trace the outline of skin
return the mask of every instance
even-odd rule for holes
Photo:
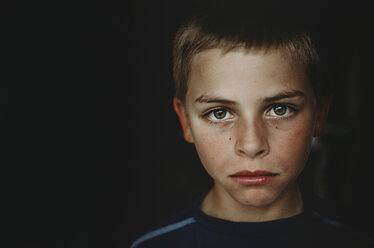
[[[231,221],[250,222],[261,222],[290,217],[302,212],[302,197],[296,180],[306,163],[311,147],[312,138],[321,134],[328,113],[329,103],[324,102],[318,109],[313,90],[302,65],[274,48],[267,51],[237,49],[226,53],[220,49],[209,49],[194,56],[191,65],[190,79],[185,102],[181,102],[178,98],[174,98],[174,108],[179,117],[185,140],[194,144],[203,165],[214,181],[214,185],[201,204],[202,211],[211,216]],[[240,185],[230,176],[242,170],[264,170],[277,174],[272,181],[263,185]]]

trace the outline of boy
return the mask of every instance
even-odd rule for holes
[[[305,196],[301,193],[297,180],[307,161],[313,138],[322,134],[331,101],[327,85],[318,80],[318,70],[319,56],[309,33],[299,25],[294,25],[298,20],[289,21],[282,16],[274,17],[270,21],[260,16],[237,12],[231,16],[226,9],[222,11],[214,10],[209,13],[191,18],[180,27],[174,39],[174,76],[176,93],[173,104],[180,121],[186,142],[194,143],[202,164],[214,181],[214,185],[208,193],[196,200],[195,204],[165,225],[141,237],[133,243],[132,247],[364,247],[361,243],[345,230],[329,223],[315,212]]]

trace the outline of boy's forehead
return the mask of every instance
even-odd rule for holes
[[[205,62],[206,63],[213,62],[216,60],[222,59],[226,57],[228,57],[233,54],[249,55],[254,56],[259,56],[264,55],[270,52],[279,51],[275,49],[268,49],[252,48],[248,49],[243,47],[236,47],[231,49],[225,48],[212,48],[201,51],[193,56],[192,59],[192,64],[196,63],[200,64]]]
[[[295,90],[312,91],[308,81],[304,66],[300,63],[296,62],[279,50],[274,49],[270,50],[256,50],[236,49],[228,52],[223,49],[216,48],[203,51],[195,55],[191,64],[190,79],[190,86],[195,93],[204,91],[207,92],[218,92],[222,90],[235,92],[238,89],[245,90],[260,89],[259,84],[268,92],[287,90]],[[259,95],[266,92],[260,91]]]
[[[239,46],[227,47],[223,47],[209,48],[198,52],[192,56],[192,62],[200,61],[202,59],[209,57],[222,58],[229,54],[238,53],[243,55],[258,56],[262,56],[270,54],[277,54],[281,56],[284,60],[291,61],[298,63],[300,62],[296,54],[292,54],[290,50],[285,47],[279,46],[280,47],[270,46],[260,46],[246,47],[243,45],[237,45]]]
[[[250,79],[252,75],[263,73],[263,76],[275,76],[281,79],[284,77],[307,77],[304,65],[299,61],[294,59],[282,50],[278,49],[251,49],[239,48],[228,51],[225,49],[215,48],[206,50],[205,50],[195,55],[192,59],[190,74],[190,80],[192,80],[196,77],[215,78],[221,79],[222,76],[229,77],[247,76]]]

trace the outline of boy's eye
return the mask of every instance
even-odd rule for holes
[[[268,113],[268,115],[277,117],[286,116],[292,113],[292,109],[289,107],[285,105],[276,105],[272,107]]]
[[[213,114],[215,118],[220,120],[225,118],[226,114],[227,116],[227,111],[223,109],[216,109],[218,110],[213,110]]]
[[[215,121],[223,121],[228,119],[232,117],[232,114],[228,113],[230,112],[225,109],[220,108],[216,109],[215,109],[207,113],[206,115],[210,120]]]

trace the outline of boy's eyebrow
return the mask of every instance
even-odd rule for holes
[[[264,98],[263,102],[272,102],[277,101],[282,99],[296,97],[296,96],[305,97],[305,93],[301,91],[297,90],[293,90],[291,91],[284,91],[276,95],[269,97]],[[206,95],[202,94],[204,95],[202,95],[195,99],[194,103],[219,103],[231,105],[235,105],[236,103],[235,101],[224,99],[223,98]]]
[[[237,102],[234,101],[225,99],[217,97],[215,97],[207,95],[202,95],[195,99],[194,103],[220,103],[224,104],[233,105]]]
[[[272,102],[287,98],[291,98],[293,97],[300,96],[305,98],[305,93],[301,91],[297,90],[292,90],[290,91],[284,91],[279,94],[276,95],[271,97],[266,97],[264,100],[264,102]]]

